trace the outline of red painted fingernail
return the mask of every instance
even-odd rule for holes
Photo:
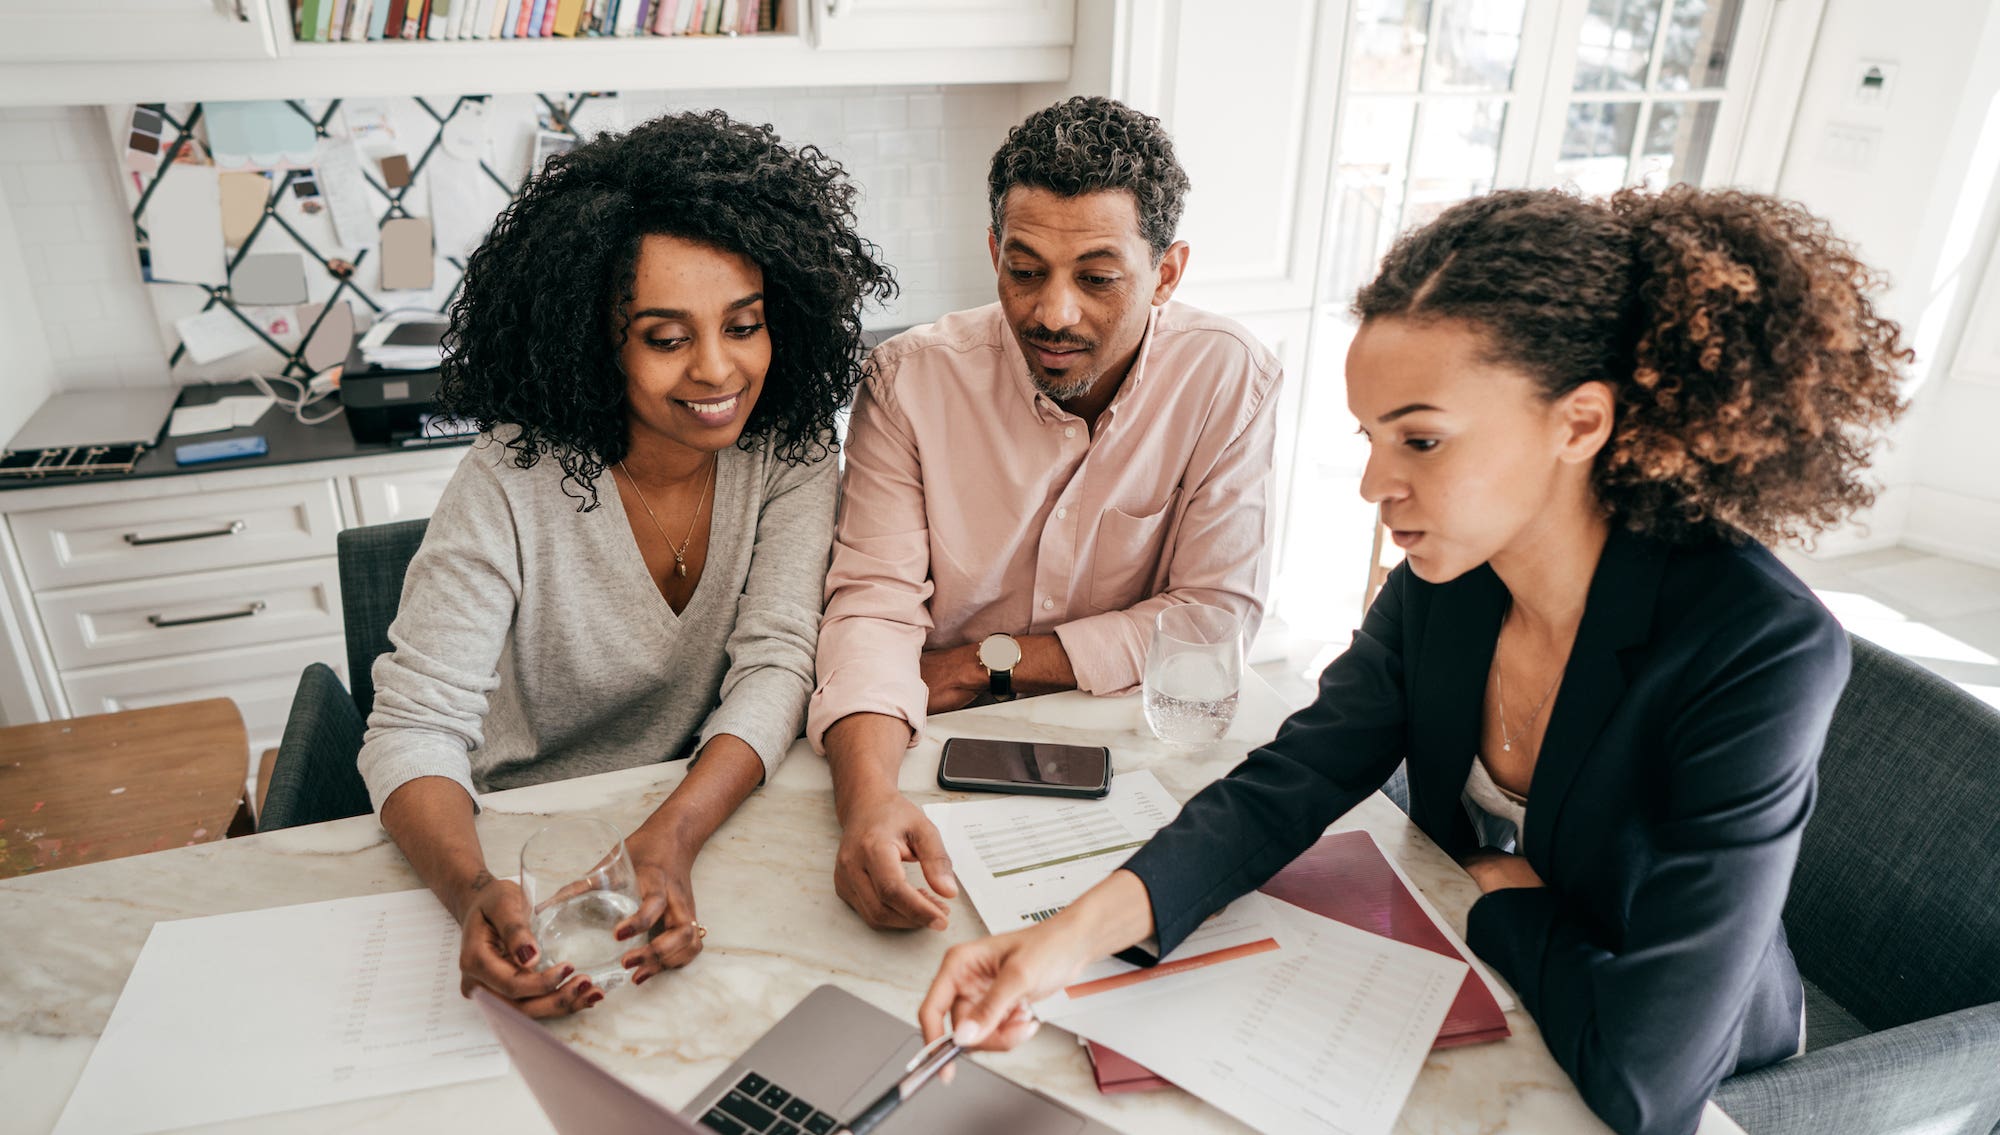
[[[636,928],[629,927],[625,927],[616,931],[615,938],[622,941],[632,936]]]
[[[533,947],[528,945],[522,945],[515,950],[515,955],[519,964],[525,965],[529,963],[534,956],[535,951]]]
[[[601,993],[596,993],[586,1002],[586,1006],[593,1006],[602,1001],[604,995]]]
[[[639,985],[644,983],[649,975],[641,973],[634,976],[632,980],[634,985]]]
[[[565,964],[560,972],[559,979],[565,980],[575,972],[573,965]]]

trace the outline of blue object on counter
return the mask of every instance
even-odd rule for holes
[[[181,445],[175,448],[175,463],[180,466],[264,455],[268,450],[267,440],[261,435],[250,435],[242,437]]]

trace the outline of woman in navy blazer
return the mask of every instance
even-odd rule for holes
[[[1872,498],[1861,477],[1873,434],[1898,414],[1899,329],[1872,312],[1870,274],[1819,221],[1771,197],[1677,187],[1589,201],[1553,192],[1504,191],[1458,205],[1398,243],[1354,306],[1361,323],[1347,358],[1348,399],[1371,449],[1362,487],[1405,552],[1348,649],[1322,673],[1318,697],[1098,887],[1038,927],[953,948],[920,1011],[927,1037],[942,1033],[946,1014],[976,1047],[1012,1047],[1035,1028],[1024,1006],[1058,987],[1091,960],[1152,938],[1156,956],[1170,951],[1209,913],[1266,881],[1407,762],[1412,820],[1469,871],[1484,893],[1468,915],[1467,943],[1508,979],[1587,1102],[1618,1132],[1689,1133],[1721,1078],[1791,1056],[1802,1045],[1802,987],[1779,920],[1814,792],[1816,760],[1849,666],[1845,636],[1823,605],[1758,542],[1819,532]]]

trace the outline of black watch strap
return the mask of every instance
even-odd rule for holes
[[[989,670],[989,693],[997,699],[1010,699],[1013,695],[1013,691],[1011,669],[1007,670]]]

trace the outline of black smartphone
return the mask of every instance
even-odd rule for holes
[[[1107,796],[1111,774],[1110,754],[1106,747],[959,737],[946,739],[936,782],[945,789],[1094,798]]]

